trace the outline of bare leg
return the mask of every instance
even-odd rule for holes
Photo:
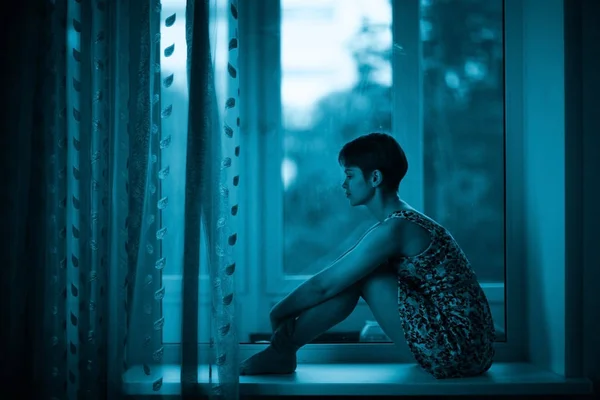
[[[302,313],[295,322],[287,325],[288,331],[283,330],[280,334],[274,335],[272,343],[276,350],[283,352],[295,351],[344,320],[353,312],[360,296],[364,298],[377,322],[389,338],[396,344],[405,344],[404,333],[398,310],[398,284],[396,272],[387,265],[383,265],[344,292],[333,298],[321,304]]]
[[[240,367],[240,375],[285,374],[289,374],[294,372],[297,366],[296,357],[297,350],[348,317],[356,306],[360,295],[364,298],[381,328],[392,341],[397,344],[404,343],[403,330],[398,312],[398,286],[396,273],[386,265],[384,265],[345,291],[330,299],[316,306],[301,313],[297,319],[286,321],[273,335],[270,346],[244,361]]]
[[[279,374],[286,374],[293,373],[296,368],[296,351],[300,348],[348,317],[356,307],[360,296],[360,285],[357,284],[326,301],[301,313],[297,318],[286,321],[273,335],[270,346],[241,363],[240,375]]]
[[[364,298],[377,322],[387,336],[398,346],[406,346],[406,341],[404,337],[404,332],[398,310],[398,284],[396,272],[386,265],[381,267],[367,277],[362,284],[361,289],[361,295]]]

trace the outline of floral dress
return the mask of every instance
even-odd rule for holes
[[[437,379],[473,376],[481,374],[490,368],[494,355],[495,330],[488,302],[485,295],[467,258],[450,233],[443,227],[434,221],[414,210],[404,210],[391,213],[388,218],[403,218],[416,224],[427,230],[431,237],[431,245],[419,255],[395,259],[392,263],[398,274],[399,294],[398,307],[404,330],[404,335],[410,349],[419,365]]]

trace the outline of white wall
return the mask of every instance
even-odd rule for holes
[[[523,139],[524,161],[524,226],[526,237],[525,261],[527,270],[525,288],[527,295],[527,315],[529,339],[528,359],[561,375],[565,372],[565,197],[565,142],[563,0],[522,0],[523,17],[522,35],[523,43]]]
[[[526,259],[527,326],[529,346],[528,357],[531,362],[567,376],[583,375],[600,383],[600,274],[598,249],[600,244],[600,189],[600,47],[600,2],[563,0],[522,0],[523,111],[525,203]]]

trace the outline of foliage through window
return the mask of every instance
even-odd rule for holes
[[[392,51],[402,51],[401,43],[392,44],[392,5],[389,0],[307,2],[298,0],[282,0],[282,91],[284,150],[282,177],[284,182],[285,272],[291,275],[312,275],[349,247],[364,230],[375,222],[364,210],[350,208],[341,190],[341,175],[337,162],[337,153],[345,142],[370,131],[393,132],[394,114],[392,107]],[[423,167],[424,211],[449,228],[466,252],[482,282],[504,282],[504,118],[502,0],[461,1],[431,1],[421,1],[421,24],[423,91],[423,132],[410,132],[411,135],[423,135],[423,166],[412,164],[409,153],[409,171]],[[398,88],[400,95],[412,96]]]

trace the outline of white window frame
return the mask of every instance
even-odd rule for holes
[[[240,185],[240,237],[262,238],[262,247],[241,239],[236,256],[239,267],[236,273],[236,285],[241,294],[247,293],[250,287],[278,296],[283,295],[276,290],[283,280],[302,282],[307,276],[273,276],[262,277],[249,271],[258,271],[260,265],[282,264],[283,256],[282,234],[283,230],[283,189],[280,168],[269,168],[261,161],[267,159],[281,159],[283,155],[281,122],[280,73],[280,0],[263,0],[250,5],[243,1],[239,3],[240,80],[241,157],[244,178]],[[527,341],[528,331],[524,309],[525,295],[521,289],[525,278],[523,266],[525,262],[523,244],[526,239],[520,224],[523,219],[523,178],[521,174],[523,162],[522,126],[523,122],[522,99],[522,12],[517,2],[505,1],[504,45],[505,49],[505,185],[505,283],[503,287],[490,287],[485,290],[492,298],[504,294],[506,341],[496,343],[496,362],[519,362],[527,360]],[[399,132],[422,132],[422,83],[419,0],[391,0],[393,4],[393,31],[394,43],[402,43],[403,52],[394,52],[393,67],[394,134],[402,138],[403,145],[411,158],[411,174],[407,175],[405,186],[421,187],[423,158],[422,138],[411,135],[401,136]],[[308,344],[298,351],[298,361],[309,363],[358,363],[415,362],[407,348],[401,349],[391,343],[357,343],[353,344]],[[256,304],[252,303],[236,304],[236,315],[252,315],[254,311],[266,316],[272,304]],[[165,344],[164,363],[177,363],[180,359],[180,344]],[[240,358],[244,359],[263,349],[266,345],[254,344],[240,344]],[[418,207],[423,204],[423,193],[412,189],[407,192],[407,200]],[[180,277],[165,277],[165,287],[171,286],[173,292],[180,291]],[[202,342],[199,347],[200,362],[207,362],[208,344]],[[166,313],[178,306],[181,296],[173,293],[174,303],[163,306]],[[417,101],[402,101],[404,93],[415,93]],[[208,293],[203,294],[201,304],[209,305]],[[201,285],[207,288],[207,277],[203,275]],[[248,321],[255,321],[260,318],[253,315]],[[397,121],[405,121],[401,127]]]

